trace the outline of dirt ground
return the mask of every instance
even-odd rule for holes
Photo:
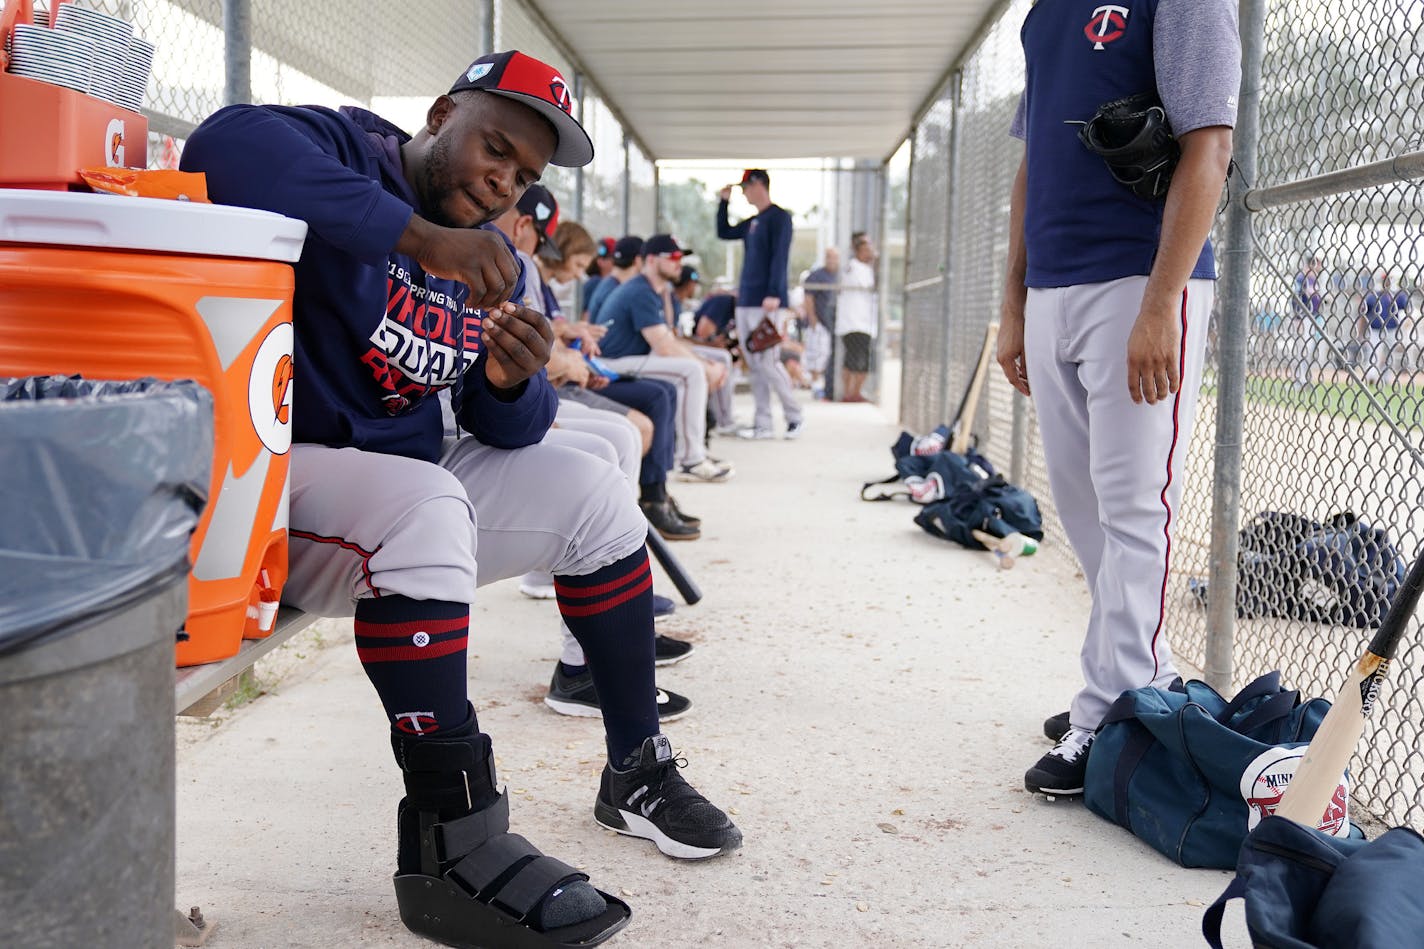
[[[877,947],[1200,946],[1200,915],[1226,885],[1228,873],[1182,870],[1074,802],[1033,800],[1022,789],[1022,772],[1049,747],[1040,730],[1043,717],[1064,708],[1077,682],[1077,648],[1088,597],[1063,546],[1050,539],[1037,556],[1001,573],[989,555],[957,549],[916,529],[908,504],[859,502],[858,485],[891,471],[889,447],[898,431],[892,406],[809,404],[806,436],[800,442],[717,440],[712,453],[736,461],[737,477],[725,485],[674,485],[679,505],[705,519],[703,539],[675,547],[707,596],[661,624],[661,631],[695,641],[696,655],[658,674],[661,685],[693,698],[693,711],[666,729],[688,760],[688,780],[733,814],[746,836],[736,855],[691,865],[663,858],[652,845],[604,832],[591,819],[603,744],[598,721],[557,716],[540,702],[559,651],[555,608],[520,596],[513,582],[482,590],[471,628],[470,692],[498,755],[499,778],[511,792],[513,828],[632,904],[634,919],[611,947]],[[401,793],[379,705],[355,658],[349,621],[324,621],[267,659],[239,705],[208,720],[179,722],[178,902],[217,922],[210,947],[414,947],[430,945],[401,926],[393,897],[395,805]],[[1240,910],[1227,916],[1241,946]],[[658,592],[675,593],[659,572]]]

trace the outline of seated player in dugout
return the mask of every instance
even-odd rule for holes
[[[683,760],[658,728],[650,576],[645,546],[647,524],[616,467],[583,451],[539,444],[554,416],[556,399],[544,372],[553,333],[541,315],[509,301],[522,299],[523,273],[506,239],[491,226],[550,165],[585,166],[594,155],[590,139],[571,114],[567,83],[553,68],[514,50],[480,58],[434,101],[414,138],[364,109],[238,105],[219,110],[192,134],[182,159],[184,170],[205,172],[216,202],[273,211],[306,221],[311,229],[296,274],[294,310],[296,407],[292,450],[288,603],[322,616],[354,616],[358,655],[389,717],[391,746],[407,790],[398,808],[397,904],[406,926],[452,946],[589,945],[627,924],[628,906],[589,884],[587,876],[509,832],[508,798],[497,790],[493,752],[467,698],[466,648],[474,588],[543,567],[555,574],[560,612],[584,650],[601,699],[609,755],[594,803],[595,820],[618,833],[650,839],[666,854],[684,858],[714,857],[740,846],[740,830],[679,775]],[[449,386],[462,436],[445,438],[437,394]]]

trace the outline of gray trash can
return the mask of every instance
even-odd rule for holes
[[[0,380],[0,727],[0,944],[8,949],[171,946],[174,885],[174,641],[186,617],[189,538],[205,504],[212,454],[212,402],[207,392],[194,383],[107,383],[64,377]]]

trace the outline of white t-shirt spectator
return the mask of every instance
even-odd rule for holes
[[[841,276],[842,287],[837,299],[835,333],[838,337],[857,332],[867,334],[873,338],[877,335],[878,317],[876,310],[875,283],[875,273],[870,265],[853,258],[846,265]]]

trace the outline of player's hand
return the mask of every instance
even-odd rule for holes
[[[717,194],[720,201],[729,201],[732,193],[732,186],[728,185],[719,190]]]
[[[582,351],[589,356],[597,356],[601,353],[598,341],[607,333],[607,327],[600,324],[580,323],[578,325],[582,342]]]
[[[1031,396],[1028,378],[1026,354],[1024,347],[1024,316],[1022,311],[1014,312],[1007,310],[1001,312],[1000,327],[998,332],[996,358],[1010,384],[1017,390],[1026,396]]]
[[[1145,300],[1128,340],[1127,355],[1127,384],[1130,397],[1135,404],[1162,402],[1177,392],[1180,386],[1180,328],[1177,322],[1177,315],[1170,306],[1164,307],[1149,305]]]
[[[468,306],[489,311],[511,298],[520,274],[520,265],[499,233],[479,229],[445,228],[413,215],[396,248],[413,257],[429,275],[463,282],[470,290]]]
[[[548,321],[538,312],[511,302],[507,302],[487,312],[482,324],[486,363],[485,370],[487,380],[494,388],[513,389],[537,373],[550,359],[554,333]]]
[[[609,380],[604,376],[596,372],[590,372],[588,378],[586,388],[592,391],[600,390],[604,388],[609,384]]]
[[[765,312],[774,312],[780,308],[781,304],[780,298],[767,296],[762,302],[762,307]]]
[[[702,361],[709,391],[715,391],[721,388],[727,377],[726,366],[719,362]]]

